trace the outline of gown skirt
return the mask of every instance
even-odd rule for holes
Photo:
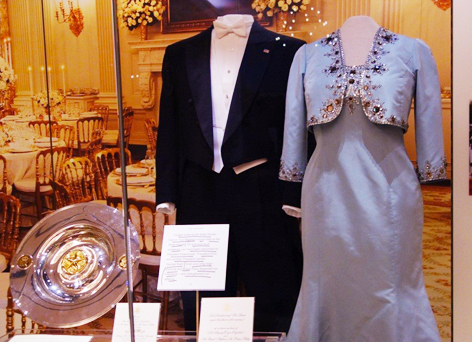
[[[339,116],[327,124],[312,126],[317,144],[306,169],[302,190],[302,239],[304,262],[302,286],[288,337],[289,342],[423,342],[441,341],[425,288],[422,267],[423,202],[419,181],[404,146],[402,129],[395,126],[375,124],[369,121],[359,103],[352,106],[345,104]]]

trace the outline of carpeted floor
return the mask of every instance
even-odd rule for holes
[[[451,342],[451,223],[451,196],[450,187],[446,186],[434,186],[428,185],[422,187],[423,191],[425,215],[425,222],[423,244],[423,253],[425,280],[427,290],[443,342]],[[168,330],[183,330],[183,319],[178,300],[174,300],[169,309],[169,317]],[[111,329],[113,322],[113,311],[111,311],[101,318],[82,327],[74,328],[79,330],[89,328],[96,329]]]
[[[443,342],[451,342],[451,229],[451,194],[450,187],[442,186],[423,186],[424,209],[425,215],[425,223],[423,237],[423,264],[426,287],[433,311],[437,322],[441,337]]]

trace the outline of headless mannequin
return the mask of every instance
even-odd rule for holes
[[[346,20],[340,30],[345,65],[349,66],[353,66],[365,64],[367,57],[370,52],[375,35],[380,27],[371,17],[365,16],[353,16]],[[284,206],[283,208],[287,214],[296,217],[301,217],[301,209],[288,206]]]
[[[256,160],[236,166],[233,168],[236,174],[239,174],[249,169],[258,166],[268,161],[265,157],[260,159]],[[238,4],[238,14],[230,14],[220,17],[218,17],[217,21],[223,22],[228,25],[232,24],[243,19],[249,15],[239,14],[239,2]],[[168,202],[163,203],[158,203],[156,207],[157,211],[164,214],[171,215],[174,213],[176,208],[174,203]],[[286,214],[297,218],[301,217],[301,209],[286,205],[283,205],[283,209],[286,213]]]
[[[364,64],[369,53],[376,33],[380,26],[370,17],[366,16],[353,16],[346,20],[340,30],[343,47],[345,64],[349,66],[361,65]]]
[[[377,32],[380,26],[370,17],[366,16],[354,16],[349,18],[348,18],[340,29],[343,47],[345,64],[349,66],[361,65],[365,63],[368,55],[371,49],[372,43]],[[284,205],[283,209],[288,215],[300,218],[302,209]]]
[[[244,19],[252,16],[239,14],[239,3],[238,5],[238,14],[230,14],[223,16],[218,17],[215,22],[225,23],[223,24],[230,26],[235,23]],[[174,213],[176,208],[174,203],[168,202],[163,203],[157,203],[156,210],[161,213],[170,215]],[[234,167],[235,173],[238,174],[250,168],[261,164],[267,161],[267,159],[259,159],[259,160],[247,163]],[[215,134],[215,132],[212,133]]]

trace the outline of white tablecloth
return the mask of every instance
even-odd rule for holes
[[[128,184],[128,198],[133,198],[139,200],[144,200],[149,201],[155,203],[155,185],[144,186],[140,186],[132,185]],[[108,196],[115,197],[122,197],[122,186],[116,182],[120,181],[121,175],[116,174],[112,172],[108,177],[107,180]]]
[[[36,156],[39,150],[35,150],[35,151],[23,153],[12,153],[8,152],[2,154],[7,161],[7,179],[9,184],[12,184],[17,181],[24,178],[35,178],[35,166]]]
[[[128,184],[128,198],[133,198],[139,200],[145,200],[150,202],[155,203],[155,184],[145,187],[141,186],[137,186]],[[121,175],[116,175],[115,173],[111,173],[107,178],[108,196],[115,197],[122,197],[122,186],[116,182],[121,178]],[[162,234],[162,228],[164,224],[164,217],[161,213],[156,216],[156,226],[159,227],[158,231],[158,235]],[[150,227],[152,223],[152,219],[149,217],[144,217],[145,224],[146,230],[146,234],[151,234]],[[133,223],[138,223],[139,221],[135,215],[131,210],[130,217]],[[175,213],[169,217],[169,224],[175,224]],[[139,226],[135,228],[139,230]]]
[[[7,161],[7,180],[10,185],[17,181],[21,179],[28,178],[35,178],[36,161],[36,157],[40,149],[35,150],[30,152],[19,153],[7,152],[0,152],[4,156]],[[60,141],[58,146],[65,146],[64,142]]]

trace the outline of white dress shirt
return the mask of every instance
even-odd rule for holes
[[[227,121],[235,86],[241,64],[254,18],[250,15],[226,15],[216,19],[214,23],[215,28],[212,32],[210,61],[212,106],[214,158],[213,170],[219,174],[224,166],[221,154],[221,149]]]

